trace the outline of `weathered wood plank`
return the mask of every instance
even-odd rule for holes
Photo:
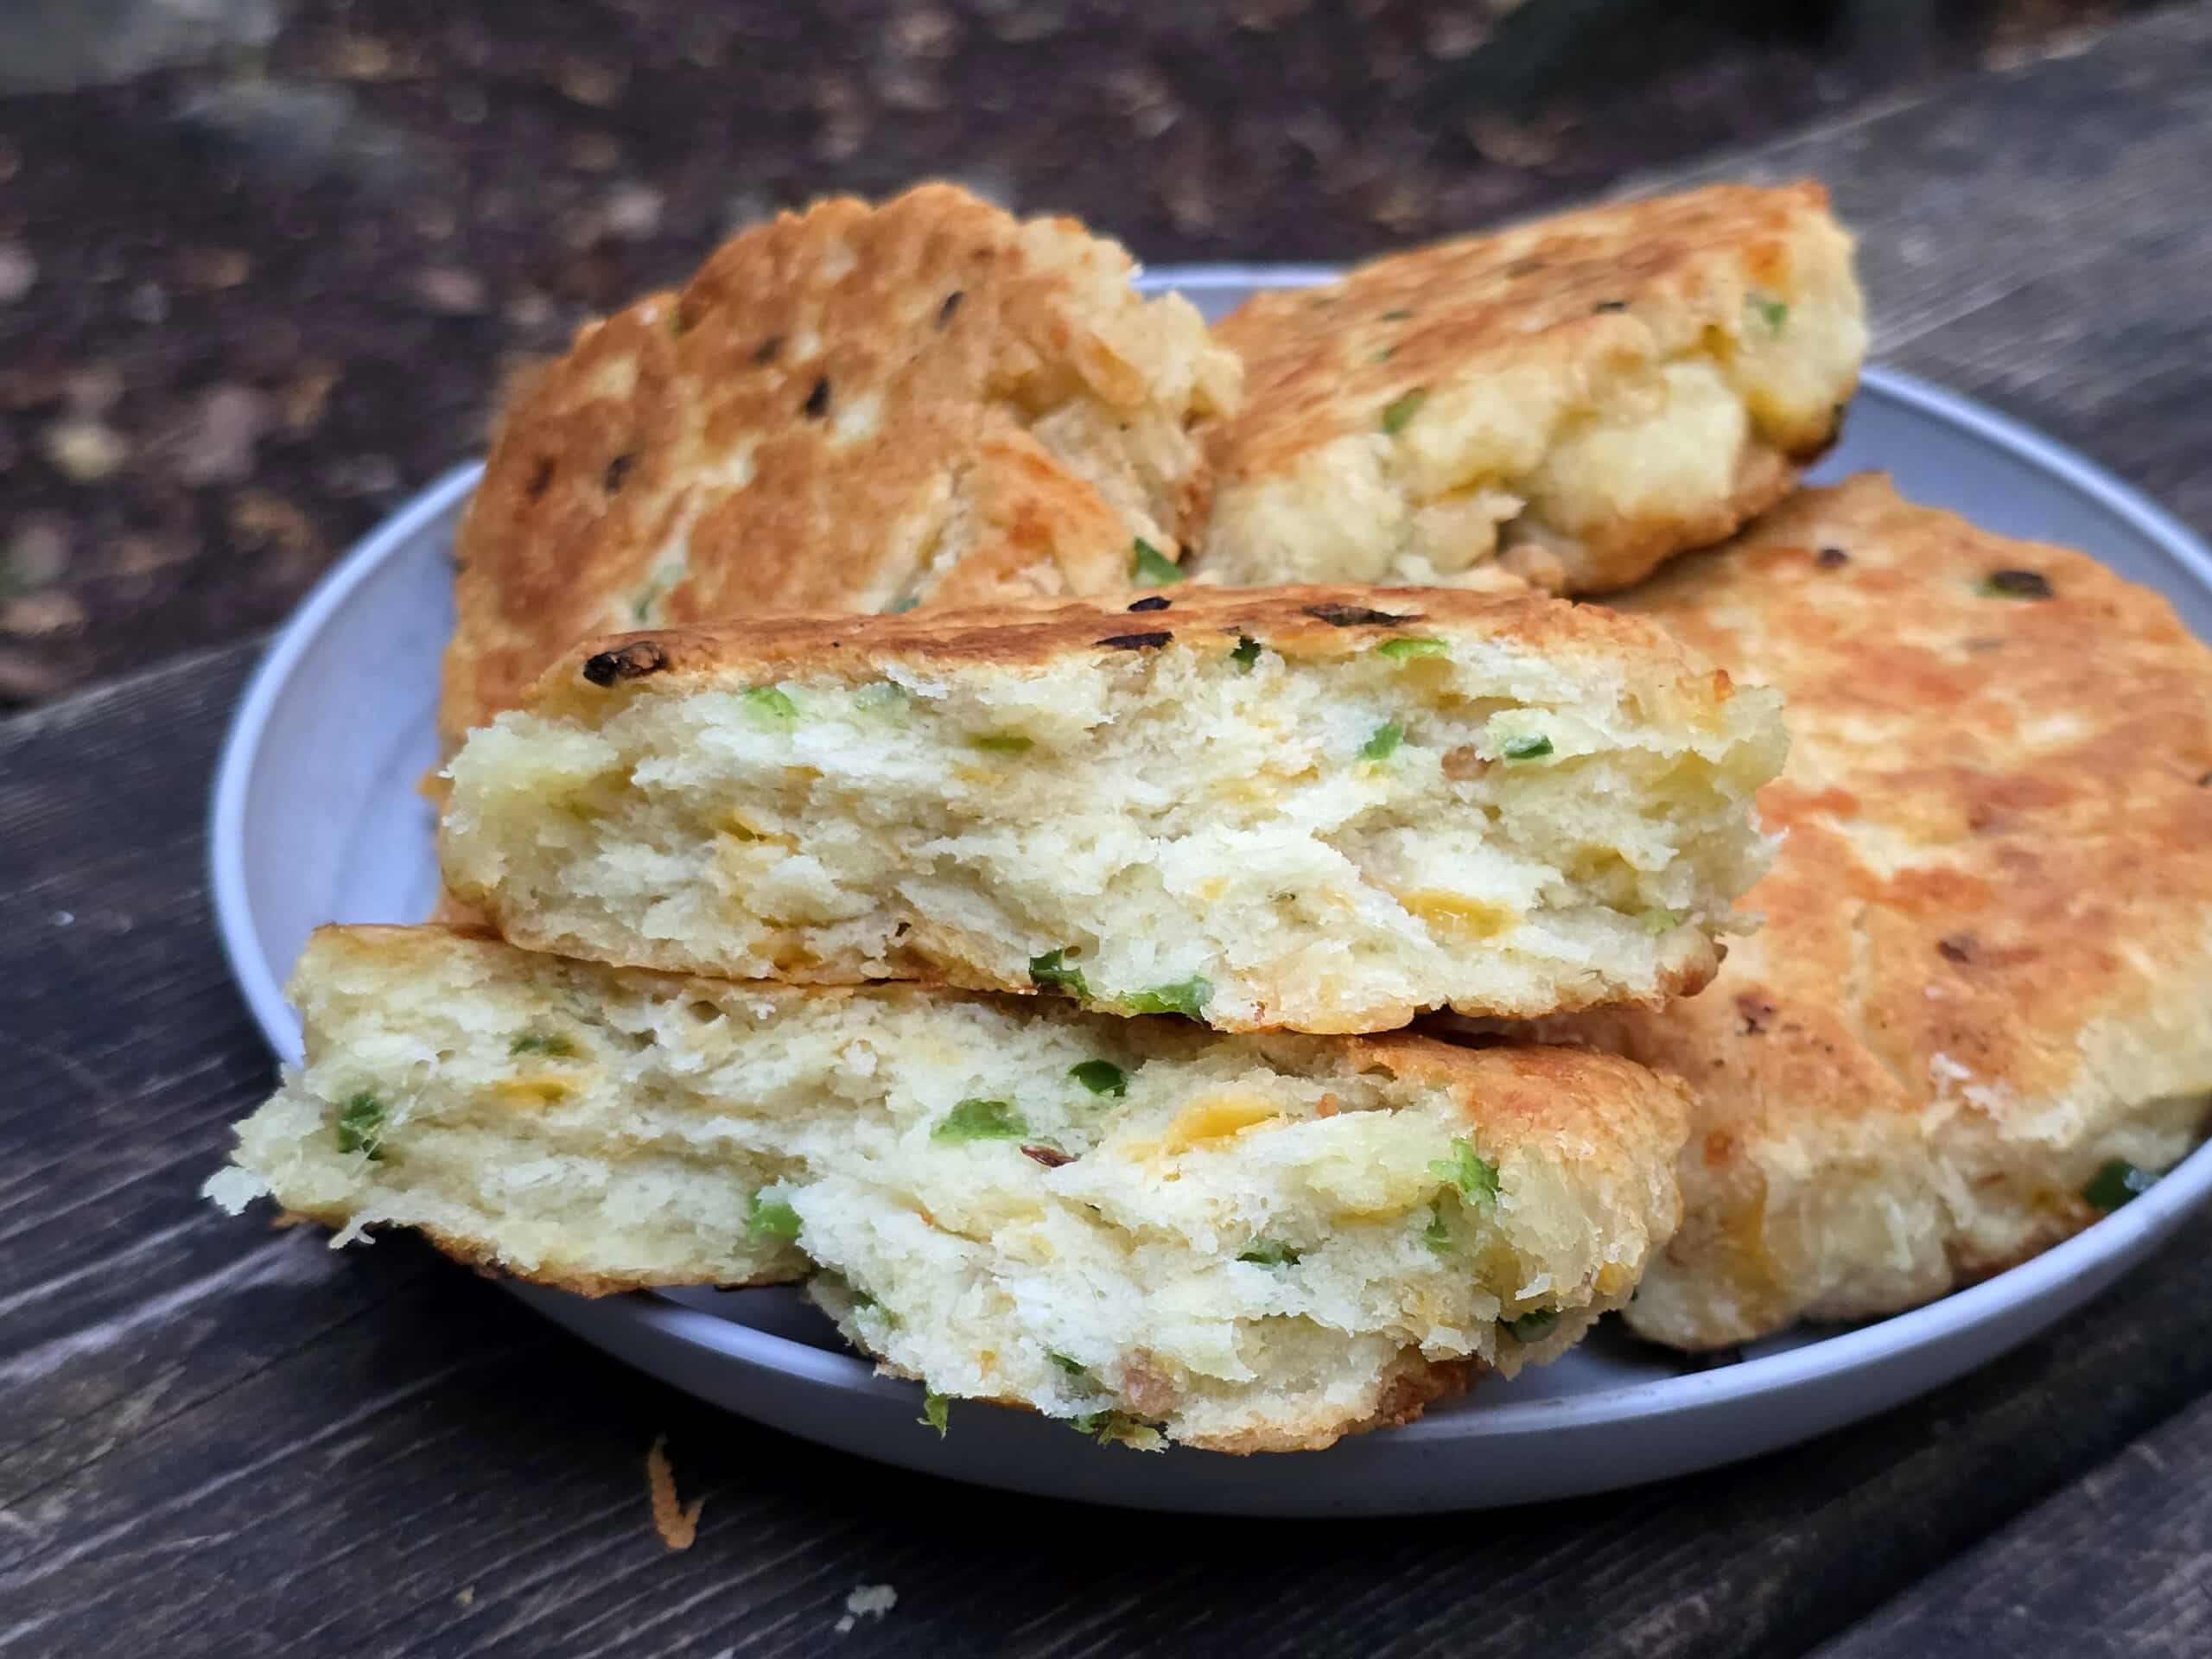
[[[1967,1554],[1930,1576],[1819,1653],[1819,1659],[1870,1659],[1895,1654],[1940,1659],[1995,1653],[2183,1658],[2212,1652],[2212,1398],[2200,1402],[2004,1529]]]
[[[892,1582],[901,1604],[857,1649],[895,1653],[1195,1650],[1349,1655],[1782,1653],[1827,1632],[2063,1479],[2096,1465],[2212,1380],[2212,1260],[2204,1227],[2075,1327],[1929,1401],[1800,1451],[1664,1488],[1497,1516],[1301,1526],[1122,1516],[968,1491],[813,1451],[683,1402],[556,1336],[467,1275],[444,1271],[99,1459],[0,1563],[0,1606],[73,1638],[57,1651],[216,1652],[249,1637],[274,1651],[525,1654],[622,1651],[804,1653],[822,1640],[855,1584]],[[709,1497],[699,1545],[668,1555],[647,1528],[641,1454],[658,1431],[670,1431],[683,1491]],[[380,1246],[346,1270],[377,1276],[405,1247]],[[273,1313],[297,1312],[315,1292],[302,1285]]]
[[[168,1420],[392,1294],[394,1280],[340,1268],[308,1242],[213,1227],[195,1188],[219,1160],[227,1122],[272,1079],[273,1064],[238,999],[213,942],[204,878],[207,780],[220,733],[257,645],[205,655],[0,728],[0,841],[22,877],[0,889],[0,1052],[9,1062],[5,1166],[0,1166],[0,1255],[10,1269],[0,1295],[0,1513],[36,1519],[57,1501],[55,1482],[130,1437],[157,1433]],[[0,1522],[0,1560],[12,1560],[28,1541]]]

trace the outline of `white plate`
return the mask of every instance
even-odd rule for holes
[[[791,1290],[631,1295],[594,1301],[523,1287],[524,1300],[594,1344],[706,1399],[813,1440],[893,1463],[1007,1489],[1155,1509],[1258,1515],[1382,1514],[1484,1507],[1601,1491],[1719,1465],[1786,1445],[1885,1408],[1967,1371],[2069,1312],[2144,1256],[2212,1189],[2212,1147],[2205,1147],[2129,1206],[2029,1263],[1918,1310],[1852,1330],[1796,1331],[1751,1346],[1741,1363],[1698,1373],[1608,1327],[1562,1361],[1507,1383],[1488,1382],[1407,1428],[1354,1438],[1318,1455],[1234,1459],[1179,1449],[1159,1458],[1094,1446],[1062,1427],[1014,1411],[955,1404],[945,1440],[918,1426],[919,1389],[874,1374]],[[297,1025],[280,995],[282,976],[313,925],[324,921],[410,921],[427,914],[435,892],[429,811],[413,785],[434,759],[437,656],[450,626],[450,536],[478,468],[459,467],[417,497],[333,569],[278,637],[245,694],[220,758],[212,819],[213,891],[219,931],[246,1000],[276,1049],[297,1054]],[[2212,639],[2212,554],[2173,518],[2084,459],[1989,410],[1889,372],[1867,373],[1841,443],[1817,476],[1885,467],[1908,498],[1961,512],[1997,531],[2076,545],[2167,594],[2198,634]],[[1179,289],[1215,316],[1259,287],[1306,286],[1328,274],[1312,270],[1214,268],[1154,273],[1145,286]]]

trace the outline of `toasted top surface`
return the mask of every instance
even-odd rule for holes
[[[1835,439],[1867,338],[1849,237],[1828,214],[1818,186],[1777,189],[1726,186],[1582,212],[1377,261],[1326,289],[1260,296],[1217,330],[1247,361],[1250,393],[1242,414],[1209,431],[1217,480],[1198,563],[1228,582],[1363,580],[1494,587],[1524,581],[1564,593],[1611,592],[1634,582],[1677,552],[1719,542],[1789,493],[1801,467]]]
[[[2212,658],[2159,598],[2073,551],[1989,535],[1952,515],[1907,504],[1881,475],[1861,475],[1835,488],[1803,492],[1730,547],[1684,561],[1624,601],[1785,695],[1793,740],[1786,770],[1759,798],[1767,824],[1788,831],[1778,861],[1743,903],[1767,918],[1701,996],[1657,1013],[1592,1016],[1585,1026],[1696,1082],[1704,1160],[1717,1178],[1762,1147],[1870,1116],[1912,1113],[1934,1127],[1959,1112],[1995,1135],[2034,1141],[2054,1135],[2053,1103],[2094,1115],[2096,1095],[2133,1103],[2212,1087],[2200,1009],[2212,982]]]
[[[508,704],[564,645],[611,627],[808,608],[875,609],[938,596],[1097,591],[1125,584],[1135,536],[1174,556],[1186,493],[1202,483],[1185,423],[1234,400],[1237,369],[1181,300],[1141,301],[1128,289],[1128,256],[1069,219],[1022,222],[953,187],[926,184],[880,207],[839,198],[744,232],[717,251],[678,293],[658,295],[580,331],[569,353],[542,372],[508,409],[457,541],[459,627],[448,660],[442,724],[448,741]]]
[[[1249,637],[1294,660],[1352,655],[1392,638],[1443,636],[1480,639],[1617,677],[1633,677],[1657,715],[1694,718],[1732,694],[1730,678],[1685,649],[1664,628],[1595,606],[1576,605],[1535,594],[1496,594],[1458,589],[1313,586],[1252,589],[1181,586],[1136,598],[1014,601],[982,610],[942,608],[900,615],[823,614],[765,618],[757,622],[613,636],[572,647],[535,688],[531,704],[540,712],[592,718],[611,710],[631,695],[681,690],[690,686],[821,675],[857,681],[898,664],[938,671],[1018,672],[1086,656],[1109,663],[1128,652],[1191,645],[1226,653]]]
[[[1215,334],[1244,358],[1247,396],[1242,414],[1222,429],[1214,453],[1224,484],[1293,469],[1311,452],[1345,433],[1371,431],[1386,411],[1412,394],[1433,397],[1447,384],[1538,368],[1578,378],[1586,365],[1669,356],[1691,349],[1709,322],[1740,313],[1749,297],[1791,290],[1794,266],[1840,234],[1827,213],[1826,191],[1809,181],[1780,189],[1729,184],[1578,212],[1374,261],[1325,289],[1258,296],[1218,325]]]
[[[1372,1071],[1454,1093],[1468,1123],[1484,1128],[1486,1147],[1548,1143],[1565,1159],[1629,1177],[1670,1160],[1681,1141],[1687,1096],[1678,1083],[1617,1055],[1579,1048],[1510,1044],[1471,1047],[1402,1033],[1375,1036],[1224,1035],[1169,1016],[1116,1017],[1082,1012],[1058,998],[976,994],[905,982],[854,986],[823,986],[728,981],[586,963],[520,950],[478,928],[333,925],[317,928],[302,951],[286,994],[306,1014],[311,1065],[317,1039],[340,1029],[344,1003],[361,997],[401,1007],[432,984],[460,995],[470,986],[531,985],[550,997],[696,995],[715,1000],[741,993],[763,1020],[775,1009],[874,1003],[946,1010],[949,1032],[967,1030],[959,1012],[975,1007],[1102,1031],[1160,1058],[1193,1058],[1217,1046],[1261,1056],[1279,1068],[1321,1075],[1339,1069]]]

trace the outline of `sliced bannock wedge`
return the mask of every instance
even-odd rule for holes
[[[1319,1446],[1352,1430],[1407,1420],[1474,1374],[1552,1358],[1630,1293],[1644,1262],[1672,1230],[1686,1103],[1680,1087],[1617,1057],[1533,1047],[1470,1051],[1415,1038],[1225,1037],[1178,1019],[1112,1020],[1055,999],[985,997],[907,985],[849,989],[749,985],[572,963],[442,929],[340,928],[315,935],[294,978],[308,1059],[239,1130],[235,1160],[207,1189],[232,1210],[263,1194],[352,1238],[380,1227],[415,1227],[462,1260],[582,1293],[805,1279],[850,1338],[939,1395],[1012,1402],[1138,1446],[1167,1438],[1236,1452]]]
[[[441,852],[448,888],[518,944],[626,964],[829,984],[897,977],[1074,996],[1103,1011],[1181,1014],[1223,1029],[1350,1032],[1395,1028],[1425,1008],[1525,1017],[1691,992],[1712,976],[1733,900],[1762,871],[1771,849],[1751,818],[1752,795],[1781,766],[1785,738],[1773,695],[1734,684],[1655,626],[1539,596],[1337,588],[1235,592],[1186,587],[1132,602],[1079,601],[900,616],[796,618],[610,639],[576,648],[524,709],[474,734],[454,760]]]

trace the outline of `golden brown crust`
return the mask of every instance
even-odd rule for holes
[[[1477,1359],[1432,1361],[1413,1350],[1400,1355],[1396,1368],[1385,1380],[1373,1411],[1352,1422],[1323,1416],[1306,1423],[1280,1422],[1230,1435],[1191,1434],[1178,1438],[1177,1445],[1230,1455],[1325,1450],[1342,1438],[1405,1425],[1419,1420],[1432,1403],[1462,1394],[1490,1369]]]
[[[1377,259],[1324,289],[1259,295],[1216,327],[1216,336],[1243,358],[1247,388],[1242,412],[1212,429],[1217,512],[1201,547],[1200,569],[1229,555],[1234,569],[1255,556],[1224,544],[1258,533],[1243,520],[1243,500],[1257,486],[1300,475],[1343,438],[1375,434],[1383,412],[1421,398],[1432,420],[1446,388],[1482,382],[1543,386],[1568,409],[1581,409],[1594,389],[1688,356],[1721,353],[1710,336],[1763,296],[1791,294],[1808,280],[1848,282],[1849,245],[1830,217],[1823,188],[1807,181],[1779,188],[1724,183],[1666,197],[1611,204]],[[1752,423],[1726,489],[1662,516],[1624,515],[1508,550],[1500,561],[1539,584],[1571,592],[1605,591],[1637,581],[1675,551],[1721,540],[1789,491],[1802,467],[1834,442],[1845,389],[1812,409],[1786,411],[1754,398]],[[1512,477],[1441,480],[1446,493],[1476,483],[1517,489]]]
[[[612,1276],[542,1263],[526,1268],[500,1258],[488,1245],[428,1226],[410,1224],[441,1254],[489,1279],[509,1279],[593,1299],[650,1289],[685,1287],[694,1281],[683,1277],[636,1274]],[[790,1274],[766,1276],[716,1286],[719,1289],[734,1290],[791,1282],[805,1275],[804,1263]],[[345,1217],[318,1217],[334,1228],[344,1225]]]
[[[1373,1410],[1360,1420],[1346,1421],[1337,1415],[1319,1413],[1306,1421],[1275,1422],[1234,1433],[1215,1434],[1179,1431],[1173,1442],[1176,1446],[1236,1456],[1325,1450],[1343,1438],[1418,1421],[1431,1403],[1462,1394],[1491,1369],[1478,1359],[1434,1361],[1410,1349],[1399,1355],[1391,1371],[1382,1381],[1382,1389]],[[879,1375],[923,1383],[925,1378],[870,1351],[864,1344],[847,1336],[855,1348],[874,1362]],[[963,1396],[963,1401],[1042,1415],[1032,1402],[1015,1396]]]
[[[571,648],[532,690],[530,705],[540,711],[593,719],[632,695],[671,692],[700,683],[822,675],[861,681],[892,664],[1022,669],[1084,656],[1111,662],[1121,652],[1185,644],[1228,653],[1246,636],[1294,658],[1352,655],[1390,637],[1449,635],[1498,640],[1586,663],[1634,671],[1640,694],[1707,709],[1732,695],[1729,678],[1687,651],[1664,629],[1595,606],[1575,606],[1536,594],[1497,594],[1451,588],[1380,588],[1347,585],[1237,589],[1186,584],[1133,599],[1014,601],[984,610],[942,608],[902,615],[820,614],[772,617],[746,624],[607,636]]]
[[[1217,468],[1237,480],[1293,466],[1321,442],[1370,423],[1375,412],[1408,391],[1480,371],[1495,372],[1535,359],[1569,360],[1642,354],[1652,316],[1687,344],[1713,307],[1708,292],[1722,275],[1733,277],[1729,301],[1739,304],[1741,276],[1782,283],[1789,241],[1807,216],[1827,217],[1827,194],[1815,181],[1774,189],[1726,183],[1679,194],[1602,207],[1377,259],[1325,289],[1261,294],[1217,326],[1216,334],[1246,360],[1246,409],[1217,435]]]
[[[1682,1171],[1688,1214],[1630,1320],[1650,1334],[1694,1346],[1735,1342],[1808,1315],[1840,1317],[1891,1311],[2021,1259],[2094,1219],[2081,1182],[2166,1101],[2212,1091],[2212,1048],[2199,1010],[2212,975],[2212,658],[2161,600],[2075,552],[1999,537],[1898,499],[1883,477],[1867,475],[1798,496],[1732,546],[1684,561],[1624,602],[1785,696],[1794,740],[1784,776],[1761,793],[1764,817],[1788,836],[1776,866],[1742,902],[1766,918],[1704,995],[1661,1012],[1588,1015],[1545,1027],[1547,1034],[1590,1037],[1692,1079],[1700,1098]]]
[[[1355,1045],[1357,1069],[1381,1069],[1397,1077],[1452,1089],[1469,1125],[1503,1145],[1571,1135],[1576,1138],[1580,1159],[1597,1158],[1612,1173],[1626,1174],[1670,1144],[1679,1144],[1691,1109],[1690,1093],[1677,1077],[1656,1072],[1618,1056],[1583,1048],[1517,1043],[1470,1048],[1421,1034],[1395,1033],[1338,1039],[1269,1037],[1268,1042],[1342,1040]]]
[[[678,293],[655,295],[580,331],[569,354],[536,374],[509,405],[458,537],[457,631],[447,659],[441,725],[448,744],[505,706],[569,641],[629,621],[679,623],[792,608],[883,608],[900,601],[1109,590],[1127,582],[1133,521],[1033,429],[1079,399],[1135,417],[1175,382],[1172,423],[1205,410],[1230,366],[1188,319],[1190,340],[1208,363],[1161,367],[1178,347],[1156,330],[1188,313],[1137,310],[1127,254],[1069,220],[1022,222],[950,185],[924,185],[880,207],[838,198],[747,232],[720,249]],[[1204,489],[1198,470],[1157,483],[1187,507]],[[1146,528],[1172,557],[1179,525]]]

